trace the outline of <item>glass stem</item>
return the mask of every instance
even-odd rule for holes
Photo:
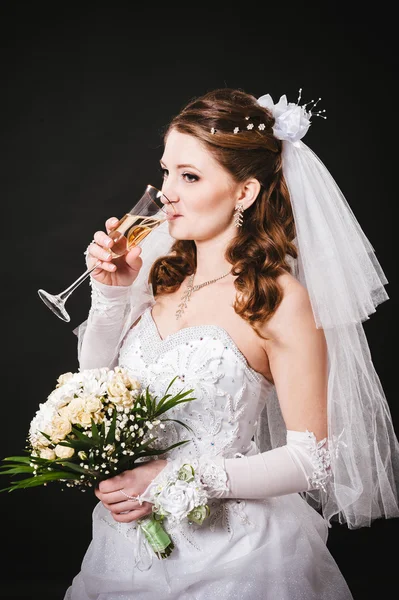
[[[98,267],[101,261],[97,263],[92,267],[88,269],[66,289],[58,295],[59,299],[64,302],[68,299],[68,298],[79,285]]]

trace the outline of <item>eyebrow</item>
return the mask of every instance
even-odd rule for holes
[[[176,166],[177,169],[182,168],[193,168],[198,171],[201,172],[195,165],[189,164],[180,164]],[[160,163],[161,165],[166,167],[165,163],[161,160],[160,159]]]

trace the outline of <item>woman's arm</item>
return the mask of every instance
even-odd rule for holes
[[[103,284],[91,278],[90,282],[92,291],[91,296],[91,306],[79,354],[79,364],[80,370],[105,367],[112,368],[116,365],[122,330],[125,322],[130,296],[130,286],[112,286]]]
[[[217,457],[214,462],[226,470],[229,489],[222,497],[261,498],[305,491],[324,486],[330,475],[330,464],[327,443],[327,348],[323,330],[316,328],[309,297],[305,288],[296,282],[288,287],[283,300],[267,327],[267,334],[271,339],[266,342],[268,358],[282,413],[287,429],[287,445],[253,456],[228,459]]]
[[[209,497],[257,499],[307,491],[325,486],[331,475],[327,441],[327,348],[323,330],[316,328],[307,291],[299,283],[290,286],[265,333],[272,339],[267,344],[269,363],[287,430],[287,443],[283,446],[250,457],[229,458],[206,456],[200,458],[198,468]],[[141,497],[148,500],[160,479],[167,478],[168,464]],[[169,462],[172,469],[174,460]]]

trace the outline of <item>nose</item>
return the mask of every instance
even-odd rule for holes
[[[173,193],[173,191],[170,186],[168,187],[165,183],[162,187],[162,202],[166,205],[166,209],[175,213],[179,212],[178,211],[176,207],[176,203],[178,202],[178,198],[177,194]]]

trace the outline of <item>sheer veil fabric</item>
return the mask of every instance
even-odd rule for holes
[[[388,283],[371,244],[362,230],[347,201],[328,170],[312,150],[299,139],[306,133],[306,126],[297,137],[283,136],[283,173],[289,190],[296,228],[297,259],[289,258],[293,274],[308,290],[316,326],[324,330],[328,352],[328,444],[333,475],[325,491],[320,489],[302,493],[304,499],[322,514],[331,528],[331,519],[347,524],[350,529],[368,526],[376,518],[399,517],[399,446],[386,397],[374,367],[362,323],[375,311],[377,306],[389,298],[384,286]],[[174,241],[165,222],[141,243],[143,266],[136,281],[132,284],[130,297],[120,341],[147,306],[155,303],[148,277],[153,262],[160,256],[168,254]],[[267,398],[255,435],[255,441],[261,453],[286,443],[286,427],[281,414],[276,390],[272,389]],[[74,331],[78,336],[78,356],[86,321]],[[288,105],[302,118],[310,115],[297,105]],[[268,95],[264,106],[274,109]],[[274,112],[278,134],[278,114]],[[283,118],[287,111],[279,111]]]
[[[389,298],[384,287],[388,282],[371,245],[361,228],[345,198],[330,173],[313,151],[301,141],[283,141],[283,171],[290,195],[297,235],[295,242],[298,249],[298,258],[292,261],[293,275],[308,289],[317,328],[323,328],[328,348],[328,444],[331,457],[333,476],[325,493],[322,489],[303,493],[304,497],[314,508],[319,509],[328,523],[333,519],[346,524],[351,529],[369,525],[373,519],[398,517],[399,446],[386,397],[373,364],[368,343],[362,324],[375,311],[377,306]],[[285,443],[285,426],[280,413],[276,391],[269,397],[258,426],[257,435],[258,448],[262,451]]]

